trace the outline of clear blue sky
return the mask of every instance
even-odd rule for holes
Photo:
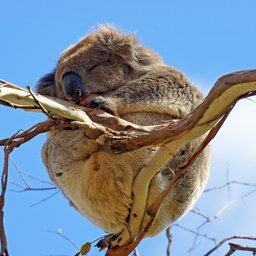
[[[206,94],[217,78],[226,73],[243,69],[255,68],[256,58],[256,0],[222,0],[208,1],[202,0],[186,1],[182,0],[164,1],[143,0],[139,1],[87,1],[47,0],[41,1],[23,0],[19,1],[9,0],[0,2],[1,17],[0,28],[0,78],[7,80],[21,86],[34,85],[39,77],[52,69],[62,51],[90,31],[93,26],[104,22],[114,23],[125,31],[132,32],[136,31],[141,42],[157,51],[163,58],[167,64],[174,66],[186,73]],[[33,192],[21,193],[8,192],[5,213],[5,218],[10,254],[16,256],[73,255],[77,250],[59,236],[42,231],[48,229],[56,231],[61,228],[67,236],[79,245],[103,235],[103,233],[70,207],[60,192],[54,197],[34,207],[30,206],[55,192]],[[220,185],[226,182],[226,171],[228,166],[230,179],[256,183],[255,165],[255,121],[249,119],[256,114],[256,104],[246,101],[238,106],[213,144],[213,155],[212,174],[208,186]],[[239,234],[256,235],[255,208],[256,195],[252,196],[228,209],[221,219],[207,226],[201,233],[207,233],[218,240],[227,235]],[[13,152],[12,157],[23,171],[40,178],[48,180],[46,173],[40,158],[40,150],[46,135],[42,135]],[[0,138],[7,137],[20,129],[26,129],[45,117],[39,114],[32,114],[0,107],[1,124]],[[198,205],[206,215],[213,216],[228,199],[227,191],[203,195]],[[155,238],[144,240],[139,249],[142,256],[165,255],[167,241],[164,234]],[[174,236],[173,255],[186,255],[193,240],[193,235],[176,227],[172,230]],[[202,219],[189,214],[179,223],[186,227],[195,228]],[[192,255],[201,255],[214,245],[207,240],[201,239]],[[233,198],[238,198],[251,189],[239,186],[232,188]],[[12,163],[10,169],[10,180],[22,184]],[[30,184],[34,187],[47,186],[29,179]],[[93,250],[92,255],[104,255]],[[10,184],[9,189],[15,189],[15,186]],[[0,163],[2,166],[2,154]]]

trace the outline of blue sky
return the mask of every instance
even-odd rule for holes
[[[20,86],[35,85],[38,78],[53,68],[63,50],[89,32],[94,25],[107,22],[113,23],[126,32],[136,32],[141,43],[152,48],[162,56],[166,63],[181,70],[206,93],[220,75],[237,70],[255,68],[256,52],[256,4],[255,0],[233,1],[225,0],[205,1],[201,0],[189,1],[178,0],[170,1],[152,1],[148,0],[134,1],[87,1],[47,0],[41,1],[23,0],[19,1],[9,0],[0,2],[1,17],[0,28],[0,78],[7,80]],[[60,193],[48,200],[34,207],[29,206],[51,195],[54,191],[42,192],[30,191],[22,193],[8,192],[5,213],[5,220],[10,251],[11,255],[20,256],[73,255],[77,250],[59,236],[42,231],[63,229],[63,233],[79,245],[103,235],[102,231],[97,228],[69,206],[67,202]],[[212,169],[208,187],[220,185],[226,182],[226,174],[228,168],[230,180],[249,182],[256,184],[255,135],[256,121],[252,119],[256,112],[256,104],[250,101],[246,100],[238,104],[213,144]],[[256,195],[252,195],[241,201],[233,204],[218,221],[209,224],[201,231],[219,240],[223,237],[235,234],[256,235],[255,206]],[[13,152],[12,157],[22,170],[41,179],[49,180],[40,158],[40,150],[46,135],[42,135]],[[1,124],[0,138],[8,137],[18,130],[28,128],[40,120],[44,120],[44,116],[0,107]],[[197,205],[207,216],[213,216],[228,201],[228,190],[204,194]],[[139,249],[141,255],[165,255],[167,241],[163,233],[157,237],[143,241]],[[193,241],[193,235],[177,227],[173,228],[174,242],[173,249],[174,255],[186,255]],[[202,219],[190,213],[178,223],[189,228],[196,228]],[[201,255],[214,244],[201,238],[191,255]],[[238,198],[254,188],[235,185],[231,187],[232,198]],[[10,164],[10,180],[23,184],[13,165]],[[46,185],[29,179],[32,187],[41,187]],[[91,255],[104,255],[95,251]],[[15,186],[10,184],[9,189],[15,189]],[[2,166],[2,154],[0,163]]]

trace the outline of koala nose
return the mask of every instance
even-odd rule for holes
[[[68,72],[63,75],[62,82],[63,89],[65,94],[66,98],[76,103],[77,103],[83,98],[88,95],[88,91],[84,85],[81,78],[77,73],[73,72]]]

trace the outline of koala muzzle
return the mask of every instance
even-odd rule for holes
[[[65,74],[64,73],[62,80],[62,84],[63,88],[66,98],[76,103],[77,103],[82,99],[88,95],[88,91],[83,83],[82,79],[81,78],[77,73],[73,72],[69,72]]]

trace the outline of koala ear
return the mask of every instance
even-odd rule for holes
[[[161,57],[151,49],[141,45],[138,45],[134,47],[134,51],[136,52],[136,59],[139,65],[143,68],[147,69],[147,67],[155,69],[154,68],[159,65],[164,65],[164,63]]]
[[[99,47],[103,50],[107,51],[111,53],[119,56],[129,65],[136,71],[144,73],[153,70],[160,65],[164,65],[163,60],[154,52],[150,49],[139,44],[134,34],[126,34],[120,31],[114,27],[110,25],[101,25],[96,31],[96,39],[97,37]]]
[[[97,45],[101,50],[106,51],[107,51],[112,54],[118,55],[124,58],[126,58],[132,54],[132,49],[134,45],[137,45],[137,41],[133,34],[126,34],[122,32],[115,27],[109,24],[105,24],[107,25],[100,25],[95,29],[95,33]]]
[[[55,69],[54,71],[45,75],[38,81],[36,87],[36,91],[40,94],[55,97],[57,96],[56,92],[55,79]]]

